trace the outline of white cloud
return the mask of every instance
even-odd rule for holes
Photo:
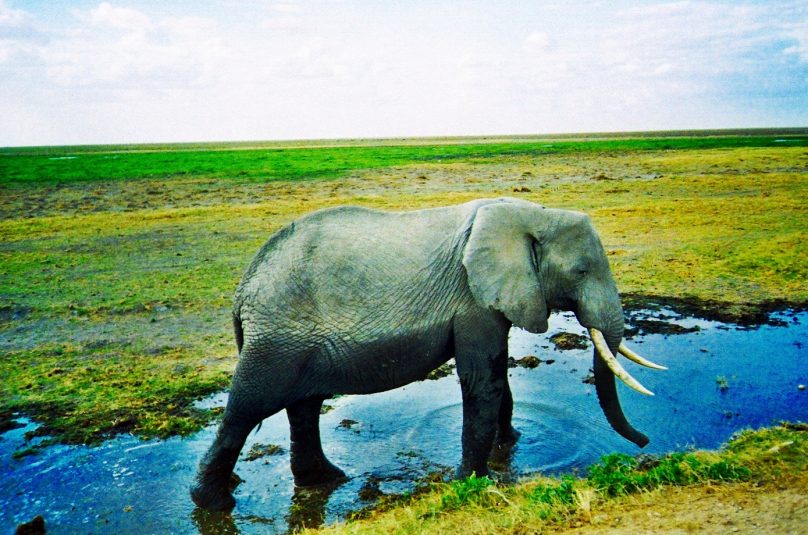
[[[299,3],[290,1],[283,1],[281,2],[274,2],[270,5],[270,9],[277,12],[286,14],[293,13],[299,13],[303,10]]]
[[[272,31],[289,31],[302,30],[306,27],[302,18],[293,16],[282,16],[280,17],[272,17],[265,20],[260,24],[262,28]]]
[[[172,85],[198,84],[215,76],[219,65],[227,59],[228,52],[215,21],[199,17],[165,18],[154,20],[144,13],[130,8],[119,8],[105,2],[89,12],[74,12],[79,24],[55,38],[51,44],[40,51],[47,73],[54,82],[63,86],[110,86],[121,84],[122,95],[128,91],[130,84],[170,89]]]
[[[32,33],[29,28],[31,17],[26,11],[9,7],[4,0],[0,0],[0,65],[9,61],[13,55],[20,52],[24,53],[30,48],[30,44]]]
[[[123,7],[116,7],[107,2],[102,2],[99,6],[91,10],[86,14],[80,12],[76,12],[77,16],[86,20],[93,26],[106,26],[119,29],[131,31],[149,31],[152,27],[152,23],[148,15],[134,9]]]
[[[0,0],[0,27],[13,27],[22,25],[27,20],[28,16],[24,10],[10,8],[4,0]]]
[[[808,32],[802,32],[804,39],[799,40],[800,29],[795,21],[806,21],[806,14],[788,6],[682,1],[629,7],[615,12],[612,17],[602,21],[590,20],[566,26],[574,30],[567,34],[557,28],[536,30],[526,36],[521,47],[522,56],[509,62],[515,89],[539,92],[546,98],[561,101],[573,93],[582,102],[591,102],[594,108],[606,109],[616,103],[623,103],[626,110],[651,109],[685,104],[689,100],[712,92],[733,90],[728,85],[736,77],[755,77],[776,69],[770,50],[783,46],[783,39],[797,42],[783,52],[805,59],[808,51]],[[559,89],[565,96],[553,95]]]
[[[550,43],[550,39],[547,33],[543,32],[535,31],[528,35],[524,42],[524,49],[529,52],[539,50],[537,51],[545,50]]]
[[[764,125],[808,121],[808,8],[803,1],[716,0],[663,2],[596,1],[540,2],[374,2],[317,0],[209,3],[143,3],[104,0],[77,10],[58,3],[15,9],[12,1],[0,0],[0,117],[30,117],[27,126],[0,126],[0,145],[35,135],[33,125],[48,124],[40,142],[78,142],[315,137],[533,132]]]
[[[785,54],[796,56],[799,62],[808,63],[808,16],[806,19],[790,22],[785,25],[785,33],[787,37],[794,41],[793,45],[787,47],[784,51]]]

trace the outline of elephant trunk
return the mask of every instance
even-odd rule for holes
[[[590,299],[585,301],[589,306],[580,307],[577,313],[580,323],[587,327],[595,345],[593,360],[593,367],[596,390],[600,406],[613,429],[621,436],[643,448],[649,441],[648,437],[634,428],[627,420],[623,412],[617,393],[615,378],[616,374],[624,382],[636,390],[646,394],[653,395],[625,371],[615,357],[624,347],[622,340],[624,326],[622,309],[616,289],[605,296],[601,295],[599,299]],[[602,326],[603,331],[598,330],[595,325]],[[595,302],[604,306],[594,307]]]
[[[615,431],[628,440],[643,448],[649,441],[648,437],[634,428],[627,420],[623,412],[617,393],[614,374],[606,362],[600,355],[597,347],[594,351],[594,364],[593,368],[597,395],[601,407],[607,420]],[[615,351],[619,344],[615,344]]]

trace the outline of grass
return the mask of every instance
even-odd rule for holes
[[[191,434],[211,419],[210,411],[193,407],[192,401],[196,396],[219,391],[229,383],[229,367],[203,365],[187,352],[179,349],[168,349],[156,354],[145,353],[130,347],[116,347],[93,351],[86,348],[62,345],[39,347],[33,350],[10,352],[4,356],[4,411],[33,413],[43,426],[33,433],[49,435],[63,443],[93,444],[121,432],[133,432],[145,438]],[[47,445],[54,440],[46,440],[41,446]]]
[[[192,176],[202,178],[259,181],[335,178],[351,171],[421,163],[466,160],[474,161],[504,156],[538,156],[563,153],[709,149],[751,147],[772,147],[782,143],[783,136],[738,136],[637,138],[584,140],[549,139],[504,143],[410,144],[354,146],[332,146],[254,149],[212,146],[178,150],[174,147],[134,147],[128,150],[114,147],[75,147],[4,149],[0,154],[0,183],[124,180]],[[807,146],[808,138],[787,136],[790,146]]]
[[[621,292],[633,302],[660,298],[689,304],[706,313],[744,319],[772,306],[808,304],[806,237],[808,194],[806,137],[768,132],[764,135],[653,138],[504,140],[482,143],[447,141],[312,146],[248,147],[241,145],[167,147],[73,147],[0,150],[0,365],[0,429],[18,412],[34,417],[57,441],[93,442],[123,431],[151,437],[192,432],[214,415],[193,409],[192,400],[223,388],[236,362],[228,311],[233,289],[253,254],[273,231],[308,211],[348,203],[389,210],[415,209],[506,195],[590,213],[602,236]]]
[[[306,532],[311,533],[359,534],[366,533],[541,533],[554,526],[588,524],[597,516],[597,512],[634,495],[646,494],[654,501],[654,493],[673,486],[712,485],[728,485],[739,482],[754,481],[759,485],[778,478],[804,474],[808,463],[808,444],[804,426],[778,426],[773,428],[739,433],[722,449],[716,452],[695,451],[638,459],[623,455],[609,455],[588,469],[587,477],[579,478],[567,475],[560,478],[535,477],[513,485],[497,485],[487,478],[471,477],[465,480],[434,484],[427,489],[413,495],[399,497],[397,502],[388,497],[386,506],[360,519]]]
[[[598,493],[612,497],[654,489],[664,485],[687,485],[707,481],[737,481],[747,479],[751,474],[750,470],[741,465],[731,456],[711,458],[706,452],[700,455],[680,452],[670,454],[659,459],[646,459],[644,463],[633,457],[623,454],[611,454],[603,457],[600,463],[589,468],[588,482]]]
[[[455,510],[475,504],[479,504],[490,489],[494,485],[494,481],[486,476],[478,477],[473,473],[469,478],[454,481],[449,484],[447,489],[441,496],[439,511],[443,512]]]

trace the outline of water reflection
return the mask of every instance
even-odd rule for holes
[[[241,533],[236,525],[235,521],[231,512],[213,512],[198,508],[195,508],[191,515],[192,521],[201,535],[238,535]]]
[[[344,484],[344,480],[335,483],[313,487],[302,488],[297,487],[292,498],[292,504],[289,509],[289,513],[286,519],[289,530],[293,532],[306,528],[315,528],[320,526],[325,522],[326,516],[326,505],[329,499],[336,489]]]

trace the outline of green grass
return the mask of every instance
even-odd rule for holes
[[[535,513],[537,517],[543,520],[552,518],[554,516],[569,514],[577,506],[578,496],[576,488],[580,484],[573,476],[565,475],[560,478],[558,482],[543,482],[536,485],[529,493],[529,501],[531,506],[535,508]]]
[[[601,494],[612,497],[653,489],[665,485],[687,485],[702,482],[738,481],[747,479],[751,474],[750,470],[739,464],[730,454],[715,460],[691,453],[674,453],[658,459],[646,459],[643,464],[635,458],[624,454],[609,454],[589,469],[588,483]]]
[[[486,478],[471,477],[465,480],[433,484],[427,489],[413,495],[399,497],[397,502],[389,497],[378,511],[366,512],[362,518],[305,533],[479,533],[540,533],[555,525],[580,525],[589,521],[595,512],[632,495],[644,494],[654,501],[654,491],[672,487],[687,487],[697,485],[723,485],[751,481],[759,485],[786,477],[803,477],[808,463],[808,441],[804,424],[740,432],[720,451],[692,451],[655,457],[645,456],[639,459],[624,455],[609,455],[588,469],[587,477],[582,478],[566,475],[560,478],[535,477],[513,485],[499,485]]]
[[[198,149],[174,150],[170,146],[153,149],[117,150],[111,147],[74,147],[22,149],[4,149],[0,154],[0,184],[23,182],[59,182],[190,177],[253,181],[295,180],[338,177],[352,171],[422,163],[468,160],[478,163],[504,156],[539,156],[564,153],[715,149],[781,146],[782,136],[721,136],[717,137],[674,137],[575,141],[563,140],[526,141],[515,143],[475,143],[428,145],[341,146],[290,148],[244,149],[224,148],[213,150]],[[789,138],[788,146],[808,146],[808,135]]]
[[[229,383],[229,373],[219,365],[204,365],[195,360],[191,354],[180,349],[169,349],[153,354],[141,351],[136,347],[79,347],[60,345],[39,347],[33,350],[11,352],[3,356],[4,394],[3,410],[6,414],[18,411],[31,415],[43,425],[37,433],[48,435],[61,442],[93,444],[119,433],[131,432],[145,438],[186,435],[196,431],[214,416],[211,411],[194,407],[192,402],[200,396],[219,391]]]
[[[440,511],[449,511],[480,502],[485,493],[494,483],[488,476],[478,477],[473,473],[469,478],[454,481],[449,484],[445,493],[441,496]]]

